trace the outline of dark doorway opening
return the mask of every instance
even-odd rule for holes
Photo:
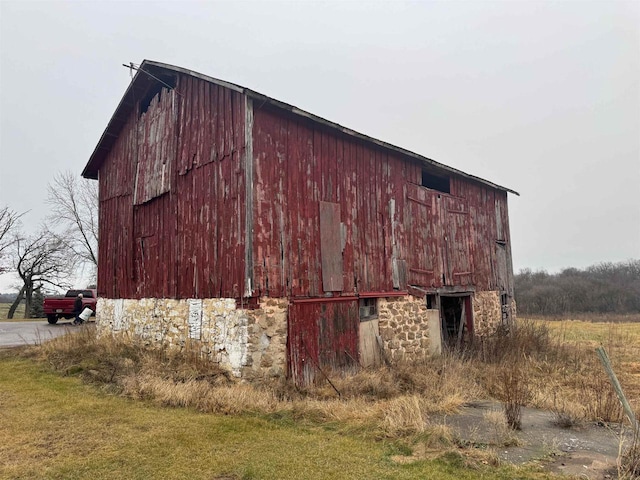
[[[440,306],[443,344],[448,347],[453,348],[458,348],[472,339],[473,327],[470,296],[440,296]]]

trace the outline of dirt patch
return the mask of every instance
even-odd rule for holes
[[[492,448],[502,461],[514,464],[536,463],[553,472],[580,476],[586,479],[610,479],[615,470],[620,444],[619,426],[606,426],[595,423],[587,423],[569,428],[561,428],[554,424],[555,416],[552,412],[523,407],[522,428],[519,432],[508,429],[503,419],[501,403],[484,401],[465,406],[459,414],[431,419],[433,424],[446,424],[460,442],[471,446]]]

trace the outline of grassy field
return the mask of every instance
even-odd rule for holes
[[[7,319],[7,314],[10,308],[11,304],[7,303],[0,303],[0,321],[12,321]],[[18,306],[14,316],[13,320],[18,321],[22,321],[24,314],[24,303],[22,303]]]
[[[348,479],[553,478],[534,469],[500,466],[490,448],[460,443],[446,429],[430,422],[434,415],[449,414],[466,402],[491,397],[508,402],[510,393],[520,392],[525,405],[550,409],[571,422],[621,420],[620,408],[594,352],[596,346],[605,345],[632,406],[640,407],[640,323],[551,320],[524,320],[518,330],[476,346],[476,350],[429,359],[424,362],[363,371],[352,377],[333,376],[332,381],[342,394],[339,399],[329,385],[319,385],[301,392],[284,383],[265,379],[249,384],[238,384],[202,358],[196,348],[176,355],[168,351],[146,349],[128,339],[96,338],[92,327],[20,352],[0,353],[0,459],[0,478],[71,478]]]
[[[600,364],[595,361],[595,348],[601,345],[605,347],[623,386],[625,393],[640,415],[640,315],[633,316],[612,316],[608,317],[594,316],[590,319],[574,320],[569,319],[552,321],[543,319],[534,319],[548,328],[553,339],[560,345],[583,348],[590,354],[589,361],[593,361],[595,370],[600,369]]]

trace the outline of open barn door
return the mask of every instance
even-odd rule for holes
[[[473,336],[473,319],[471,301],[471,295],[458,295],[454,296],[440,295],[440,310],[442,338],[444,346],[450,348],[460,348],[463,344],[472,340]]]

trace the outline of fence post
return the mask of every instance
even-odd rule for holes
[[[628,418],[635,433],[639,432],[638,422],[632,409],[625,396],[621,386],[613,369],[609,358],[604,347],[601,346],[596,349],[596,351],[602,363],[607,374],[608,374],[612,384],[627,417]]]

